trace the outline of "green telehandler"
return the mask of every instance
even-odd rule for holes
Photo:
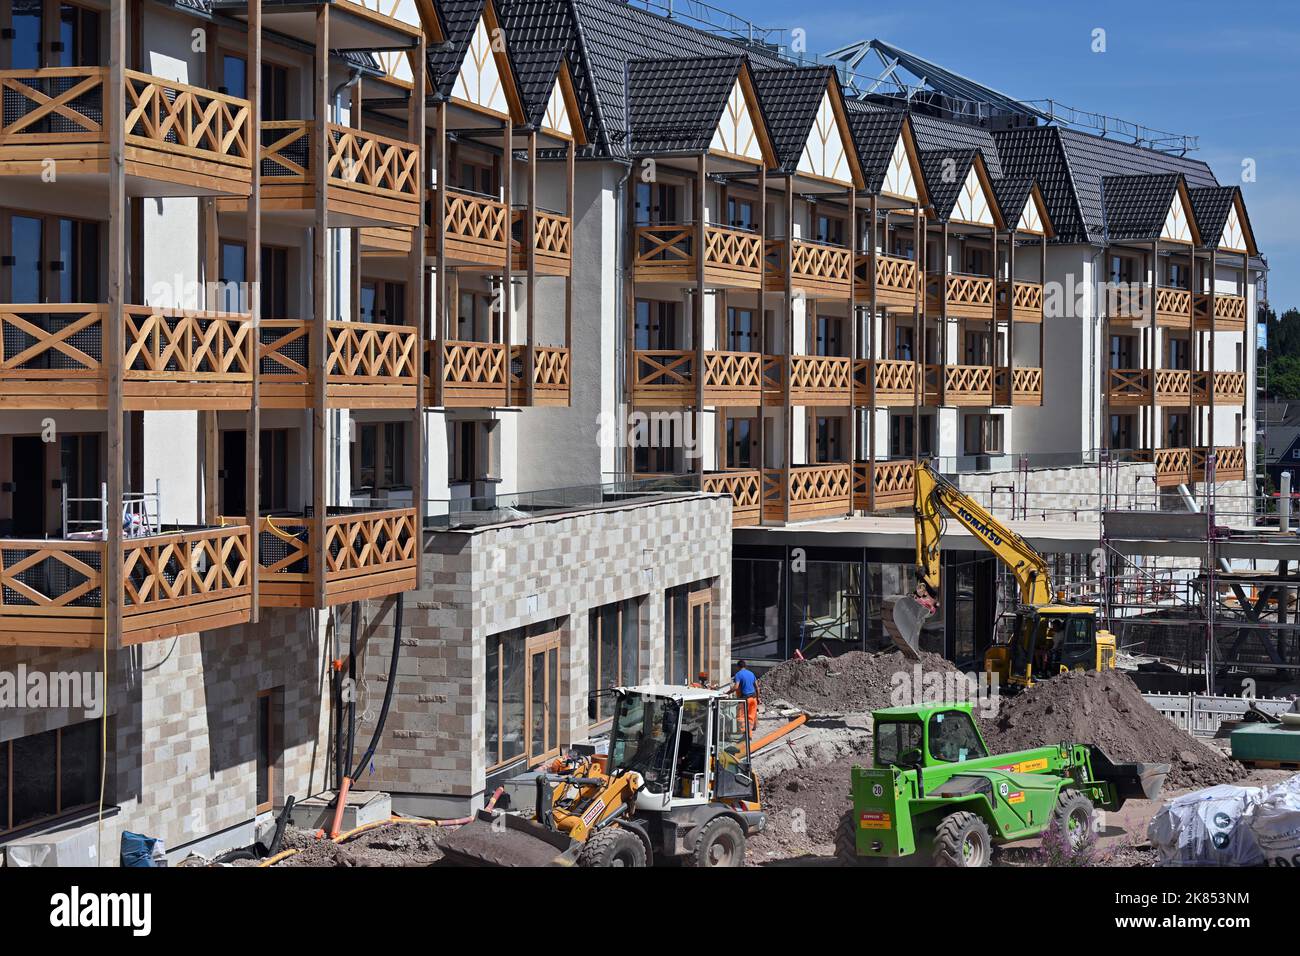
[[[1167,764],[1116,763],[1094,745],[1069,743],[991,756],[973,716],[970,702],[884,708],[873,713],[874,766],[851,768],[852,811],[844,816],[837,840],[837,855],[843,864],[863,865],[929,861],[940,866],[974,867],[990,865],[993,846],[1040,836],[1055,821],[1072,847],[1081,847],[1094,823],[1094,809],[1116,810],[1129,798],[1155,799],[1170,768]]]

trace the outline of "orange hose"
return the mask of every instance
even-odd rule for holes
[[[752,754],[784,736],[806,722],[807,714],[801,714],[786,725],[767,734],[758,740],[751,743],[748,753]]]
[[[337,798],[335,811],[329,835],[331,839],[335,839],[339,834],[342,818],[346,803],[346,801],[352,782],[350,777],[344,776],[342,786],[338,794]]]

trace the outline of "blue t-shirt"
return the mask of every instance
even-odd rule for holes
[[[732,682],[738,685],[741,695],[745,697],[753,696],[756,692],[756,677],[754,673],[747,668],[742,668],[735,675]]]

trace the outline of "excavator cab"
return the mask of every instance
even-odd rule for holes
[[[1095,611],[1088,606],[1049,605],[1042,608],[1022,608],[1017,614],[1010,643],[991,647],[985,656],[985,671],[998,674],[1001,683],[1013,686],[1031,686],[1035,680],[1072,670],[1096,670],[1114,666],[1114,636],[1103,630],[1098,631]]]

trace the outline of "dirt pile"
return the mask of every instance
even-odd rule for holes
[[[885,707],[910,704],[923,689],[924,674],[946,675],[958,673],[955,666],[936,654],[922,653],[920,661],[912,661],[893,649],[874,653],[855,651],[838,656],[785,661],[768,671],[760,680],[759,687],[763,702],[769,706],[781,700],[812,714],[838,714],[869,711]]]
[[[850,773],[853,765],[870,765],[869,740],[867,752],[842,757],[822,766],[790,770],[764,782],[761,796],[767,819],[765,832],[749,839],[749,862],[756,863],[809,856],[827,856],[833,853],[833,846],[841,817],[852,805],[850,793]]]
[[[1142,697],[1136,685],[1122,671],[1071,672],[1043,681],[1015,696],[1002,698],[996,717],[982,721],[984,733],[992,753],[1009,752],[1062,742],[1091,743],[1101,747],[1113,760],[1170,763],[1171,769],[1165,784],[1165,790],[1206,787],[1239,779],[1244,772],[1240,765],[1187,734],[1151,707]]]
[[[290,828],[286,830],[283,848],[300,850],[275,865],[286,867],[386,867],[427,866],[444,858],[439,845],[452,830],[405,824],[393,824],[365,832],[341,844],[319,838],[311,831]]]

